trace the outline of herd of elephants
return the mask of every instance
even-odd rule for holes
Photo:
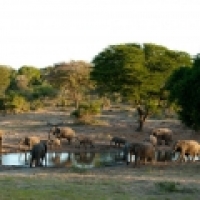
[[[178,153],[177,162],[186,162],[184,161],[194,162],[200,153],[200,145],[198,141],[192,140],[173,140],[173,131],[168,128],[154,128],[149,135],[149,137],[142,141],[136,142],[129,142],[126,138],[120,137],[113,137],[110,141],[110,145],[122,149],[123,153],[123,159],[128,165],[132,160],[132,156],[135,155],[134,164],[136,166],[142,163],[146,164],[148,162],[154,163],[158,160],[163,161],[172,161],[176,153]],[[27,145],[30,151],[31,156],[30,163],[29,162],[30,167],[35,166],[42,166],[46,156],[48,148],[60,148],[62,144],[62,140],[66,139],[70,145],[75,139],[78,147],[89,148],[95,148],[95,142],[88,136],[77,136],[75,132],[72,128],[68,127],[63,127],[55,126],[50,129],[49,133],[48,140],[44,142],[39,137],[35,136],[31,136],[23,138],[19,143],[19,145]],[[162,151],[158,151],[158,147],[163,145],[168,146],[167,150]]]

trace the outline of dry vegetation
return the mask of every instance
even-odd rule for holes
[[[73,168],[32,168],[10,167],[0,166],[0,177],[1,185],[0,194],[1,199],[26,199],[27,195],[32,199],[42,199],[46,198],[53,199],[80,199],[171,199],[199,199],[200,183],[200,174],[199,176],[200,161],[193,163],[189,163],[161,162],[154,165],[149,164],[135,168],[131,165],[121,165],[110,167],[101,167],[88,170],[80,170]],[[102,115],[96,117],[96,125],[82,125],[74,124],[73,119],[69,116],[70,111],[52,110],[30,113],[14,115],[0,116],[0,129],[4,131],[3,142],[3,151],[16,151],[18,146],[18,141],[23,137],[29,135],[39,136],[44,140],[48,139],[49,123],[61,123],[74,129],[77,135],[85,135],[89,136],[94,140],[97,147],[93,151],[101,151],[108,147],[111,136],[122,136],[132,141],[141,140],[147,137],[152,129],[156,127],[168,127],[172,129],[174,133],[174,139],[194,139],[200,141],[200,134],[194,134],[192,130],[188,129],[177,120],[165,119],[167,120],[147,120],[143,132],[136,132],[137,124],[137,118],[134,117],[134,110],[129,108],[121,108],[104,111]],[[62,144],[62,151],[73,151],[74,145]],[[11,198],[7,192],[8,188],[12,188],[15,198]],[[26,191],[28,194],[19,195],[19,191]],[[39,188],[43,188],[43,192],[39,190]],[[75,191],[79,189],[79,194]]]

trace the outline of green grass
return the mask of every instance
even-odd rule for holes
[[[106,199],[129,199],[129,194],[126,194],[125,191],[119,189],[116,184],[108,181],[104,182],[93,182],[81,180],[70,180],[72,181],[62,179],[38,178],[40,177],[35,178],[17,177],[8,177],[2,178],[1,176],[0,181],[0,200],[16,200],[21,199],[19,200],[35,199],[40,200],[46,199],[50,200],[68,199],[72,200],[87,199],[87,200],[92,199],[97,199],[101,200]],[[112,195],[112,191],[114,192]]]
[[[50,200],[63,200],[67,199],[72,200],[91,200],[95,199],[102,200],[144,200],[152,200],[167,199],[171,200],[174,199],[179,200],[179,199],[183,200],[198,199],[199,192],[194,188],[192,188],[181,185],[181,183],[169,182],[166,181],[158,182],[139,180],[141,181],[125,180],[120,179],[118,180],[114,179],[94,178],[96,177],[90,178],[86,174],[73,173],[73,177],[67,177],[72,174],[67,172],[66,174],[61,174],[57,176],[49,174],[44,175],[38,174],[33,175],[25,177],[26,176],[0,176],[0,200],[41,200],[45,199]]]

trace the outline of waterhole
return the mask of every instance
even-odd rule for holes
[[[72,167],[72,166],[80,168],[92,168],[102,166],[108,166],[120,164],[123,162],[123,152],[112,152],[94,153],[90,152],[76,153],[70,153],[66,152],[58,153],[53,152],[51,153],[48,152],[46,155],[46,166],[49,167]],[[0,161],[2,166],[20,166],[29,167],[31,156],[29,152],[25,152],[27,153],[14,153],[2,154],[1,157]],[[43,161],[43,165],[45,165],[45,161]]]
[[[63,152],[59,153],[55,152],[48,152],[46,155],[46,166],[49,167],[71,167],[86,168],[86,169],[104,166],[108,166],[119,165],[125,163],[123,151],[117,151],[119,152],[114,151],[116,152],[105,152],[99,153],[87,152],[75,153]],[[9,153],[0,155],[0,165],[5,166],[18,166],[29,167],[31,156],[29,152],[25,152],[27,153]],[[172,162],[177,160],[179,156],[179,155],[178,151],[175,155],[171,156],[161,152],[160,153],[156,152],[155,157],[157,161],[172,161]],[[135,160],[135,155],[131,155],[131,157],[128,153],[128,161],[134,162]],[[190,160],[191,158],[186,156],[184,160]],[[195,156],[195,160],[199,160],[199,158]],[[45,165],[45,161],[43,161],[43,165]]]

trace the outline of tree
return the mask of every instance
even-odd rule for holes
[[[25,66],[27,65],[23,66],[20,69],[19,67],[18,74],[19,75],[27,76],[26,77],[29,85],[35,85],[40,84],[41,80],[41,77],[40,70],[35,67],[31,66]]]
[[[28,86],[29,81],[26,75],[17,75],[15,79],[15,84],[17,88],[17,89],[21,90],[25,90],[29,87]]]
[[[68,63],[62,63],[56,64],[47,76],[47,78],[50,82],[52,84],[61,90],[66,95],[75,102],[75,107],[78,108],[79,104],[83,97],[88,91],[90,89],[93,87],[92,81],[90,80],[89,76],[91,68],[91,64],[81,61],[72,61]]]
[[[13,72],[12,68],[11,68],[7,66],[1,65],[0,68],[1,75],[0,84],[0,95],[4,95],[6,90],[9,86],[10,85],[12,70]]]
[[[121,45],[112,45],[105,49],[97,55],[94,58],[92,62],[94,66],[91,72],[91,79],[95,81],[97,88],[101,95],[109,93],[120,93],[124,97],[128,99],[135,99],[136,104],[148,104],[152,98],[159,100],[162,93],[165,82],[174,69],[178,68],[181,66],[187,66],[191,64],[191,60],[190,55],[184,52],[179,52],[170,50],[165,47],[153,44],[146,44],[142,45],[134,44],[125,44]],[[139,117],[139,122],[143,122],[141,125],[140,123],[138,130],[142,130],[143,124],[149,113],[150,113],[149,106],[145,105],[143,112],[138,111]],[[141,113],[145,113],[145,117],[140,115]],[[144,120],[141,120],[142,117]]]
[[[91,72],[91,79],[97,83],[97,88],[100,94],[111,93],[109,94],[115,93],[119,93],[128,98],[133,96],[138,99],[140,94],[139,92],[143,80],[147,73],[147,69],[144,66],[145,58],[142,50],[139,45],[132,44],[134,45],[114,45],[110,46],[102,52],[97,55],[92,61],[94,66],[93,70]]]
[[[197,131],[198,130],[200,129],[200,117],[199,113],[200,103],[200,82],[199,78],[200,74],[200,58],[198,54],[194,60],[193,65],[192,67],[184,67],[180,68],[173,72],[166,83],[166,89],[169,90],[169,99],[170,103],[175,102],[179,107],[178,115],[180,120],[187,126]]]
[[[167,79],[174,70],[180,67],[187,66],[191,66],[191,58],[189,54],[185,52],[177,51],[170,50],[165,47],[158,45],[146,43],[144,45],[145,61],[145,65],[148,70],[148,75],[144,82],[143,86],[146,87],[145,92],[147,96],[153,97],[157,99],[160,99],[163,91],[163,87]]]

